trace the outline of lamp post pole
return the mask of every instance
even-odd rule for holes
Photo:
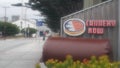
[[[27,19],[26,21],[27,17],[26,19],[27,13],[27,8],[30,8],[30,6],[26,4],[24,5],[23,0],[20,0],[23,2],[21,3],[16,4],[12,4],[12,6],[21,7],[22,7],[21,16],[22,21],[24,17],[25,29],[25,37],[27,37],[27,24],[26,23]],[[23,6],[24,8],[25,6],[25,12],[24,13],[25,13],[23,17]]]

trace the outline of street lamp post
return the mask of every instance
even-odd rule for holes
[[[25,18],[24,18],[25,19],[25,25],[26,27],[25,27],[25,37],[27,37],[27,26],[26,26],[26,20],[27,18],[26,17],[27,16],[27,8],[30,8],[30,6],[28,4],[23,5],[23,0],[22,0],[22,3],[18,3],[18,4],[12,4],[12,6],[17,6],[17,7],[25,7],[25,16],[24,16]],[[23,11],[23,8],[22,8],[22,11]],[[23,17],[20,18],[23,19]],[[23,14],[23,12],[22,13]],[[22,16],[23,16],[23,15]]]
[[[26,24],[27,19],[26,21],[27,18],[27,8],[25,6],[25,17],[24,15],[25,19],[24,17],[25,21],[25,26]],[[27,37],[27,25],[25,28],[25,37]]]

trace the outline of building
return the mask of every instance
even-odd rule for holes
[[[26,20],[18,20],[14,22],[11,23],[17,25],[20,29],[21,30],[25,28],[32,27],[30,28],[35,28],[36,30],[36,24],[34,23],[37,23],[32,21]]]
[[[18,15],[13,15],[12,18],[12,22],[16,21],[20,19],[20,16]]]
[[[36,24],[35,23],[37,22],[26,20],[18,20],[11,23],[14,24],[18,26],[21,32],[22,29],[25,29],[25,30],[24,34],[20,33],[17,35],[24,35],[25,37],[29,37],[29,30],[28,30],[25,28],[30,28],[28,27],[37,29]],[[35,33],[35,35],[36,35],[36,34]]]
[[[4,21],[8,22],[8,17],[2,17],[1,16],[0,21],[3,21],[6,22]]]
[[[19,28],[21,30],[25,28],[28,28],[29,27],[37,29],[37,33],[36,36],[39,37],[40,37],[40,33],[42,32],[42,33],[46,31],[49,32],[46,36],[50,36],[51,35],[51,31],[47,26],[47,25],[43,23],[43,25],[39,26],[36,25],[36,21],[30,20],[32,21],[28,20],[18,20],[14,22],[12,22],[12,24],[16,24]]]
[[[112,47],[113,55],[113,59],[116,60],[120,60],[120,29],[119,31],[120,27],[120,0],[84,0],[84,5],[84,9],[77,12],[75,12],[66,16],[65,16],[61,18],[61,31],[60,33],[62,37],[72,37],[89,38],[102,39],[106,39],[110,40],[110,43]],[[78,30],[81,28],[82,31]],[[81,24],[77,22],[82,22]],[[79,27],[80,26],[82,27]]]

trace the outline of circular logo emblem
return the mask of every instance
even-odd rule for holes
[[[83,20],[79,19],[70,19],[66,21],[65,21],[63,25],[64,32],[67,34],[71,36],[75,36],[82,35],[85,31],[85,22]]]

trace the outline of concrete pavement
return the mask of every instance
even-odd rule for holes
[[[16,47],[12,49],[10,49],[0,52],[0,68],[35,68],[35,64],[39,62],[41,56],[42,50],[43,45],[45,41],[43,41],[39,39],[36,39],[32,40],[32,42],[25,44],[21,45],[23,46]]]

